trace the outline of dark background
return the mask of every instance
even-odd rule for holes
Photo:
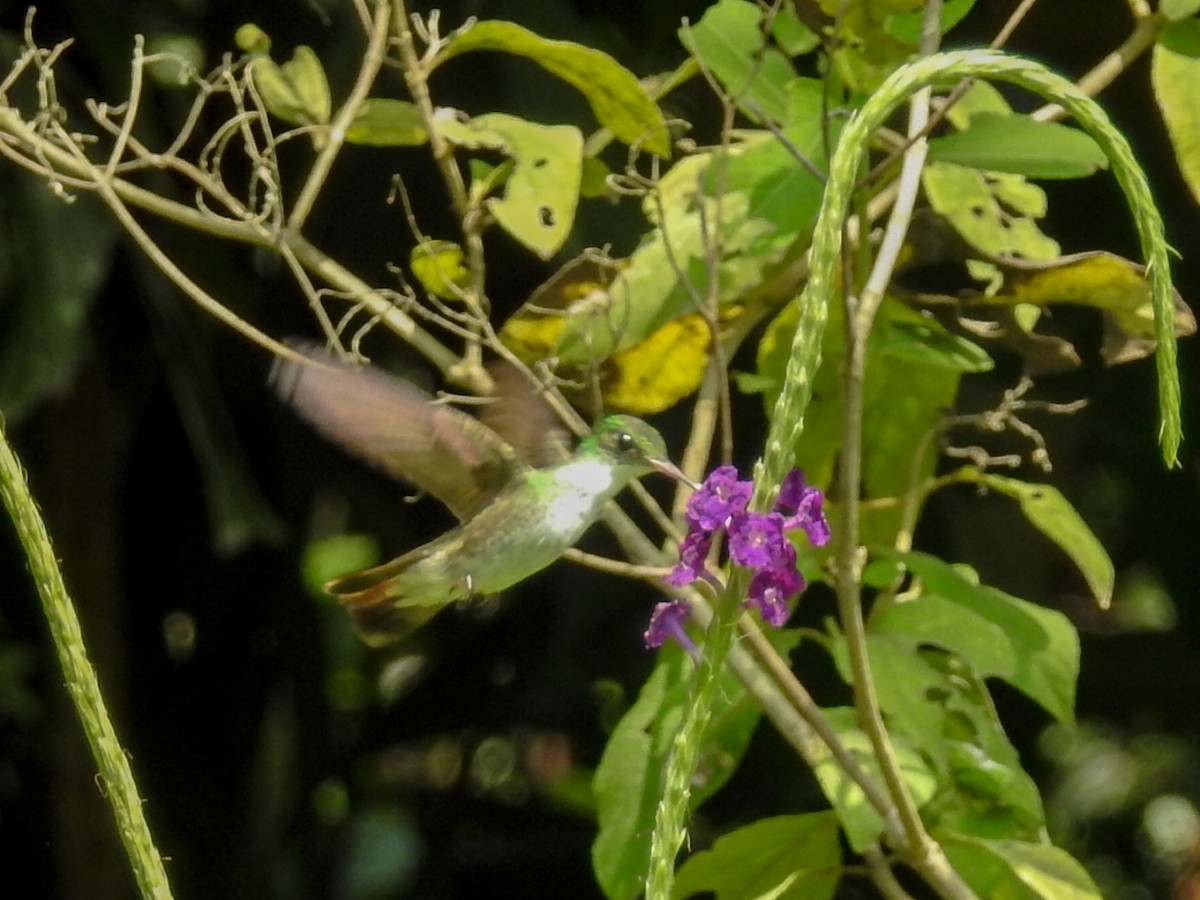
[[[119,731],[131,756],[178,897],[595,896],[588,856],[593,827],[553,776],[595,764],[610,724],[652,664],[639,639],[653,596],[564,564],[529,581],[494,611],[447,614],[427,629],[410,661],[364,651],[350,639],[337,611],[305,593],[298,558],[332,516],[376,537],[386,552],[413,545],[449,522],[429,503],[408,514],[402,491],[323,443],[269,397],[264,353],[198,312],[125,241],[114,242],[86,316],[85,348],[65,387],[10,422],[11,436],[49,524]],[[1078,734],[1045,733],[1046,717],[999,686],[1000,712],[1045,794],[1056,835],[1118,896],[1168,896],[1174,874],[1140,827],[1146,803],[1165,793],[1200,799],[1198,504],[1195,443],[1185,443],[1180,470],[1166,472],[1158,455],[1152,362],[1105,370],[1090,352],[1082,371],[1046,382],[1040,397],[1093,399],[1083,415],[1044,422],[1060,485],[1106,542],[1125,586],[1142,577],[1166,590],[1177,623],[1163,631],[1090,610],[1072,567],[1013,517],[1007,505],[953,493],[933,504],[920,535],[922,548],[975,564],[990,583],[1072,614],[1084,639]],[[13,535],[1,529],[0,558],[0,887],[27,880],[26,897],[129,897],[134,890]],[[347,89],[361,41],[344,13],[307,4],[57,2],[38,12],[39,43],[78,38],[61,71],[68,98],[125,96],[132,34],[194,36],[211,62],[232,48],[236,26],[253,20],[272,36],[279,60],[298,42],[312,45],[329,70],[335,98]],[[398,210],[383,203],[392,173],[403,173],[428,233],[453,238],[454,226],[424,151],[347,148],[307,233],[315,243],[370,282],[388,284],[385,262],[406,260],[409,239]],[[525,1],[439,4],[448,30],[468,15],[515,20],[549,37],[570,38],[607,50],[640,76],[672,68],[683,54],[673,34],[682,15],[698,17],[706,4]],[[151,232],[217,297],[273,335],[316,334],[303,300],[275,260],[150,223]],[[1174,165],[1141,60],[1102,99],[1148,169],[1180,259],[1175,274],[1182,294],[1195,302],[1197,210]],[[475,112],[503,110],[547,120],[590,121],[582,101],[528,64],[477,53],[437,74],[434,102]],[[1077,77],[1126,37],[1130,21],[1123,0],[1043,0],[1009,46]],[[777,738],[764,727],[738,777],[696,820],[697,842],[719,827],[816,803],[806,775],[788,774]],[[1128,213],[1110,176],[1052,184],[1048,231],[1068,252],[1098,248],[1138,257]],[[10,352],[24,275],[50,235],[28,228],[30,175],[0,166],[0,353]],[[552,270],[500,236],[489,241],[489,291],[500,311],[513,309]],[[641,226],[632,210],[585,209],[577,247],[613,241],[626,252]],[[982,0],[948,45],[985,44],[1015,3]],[[965,387],[960,408],[985,409],[1014,378],[1012,364]],[[156,88],[142,115],[148,135],[177,119],[181,96]],[[700,87],[671,97],[668,111],[709,128],[712,105]],[[1195,351],[1182,344],[1186,436],[1197,436]],[[364,701],[364,681],[380,670],[397,686],[390,705]],[[1100,340],[1092,317],[1064,315],[1061,326],[1092,350]],[[755,448],[754,403],[738,437],[745,463]],[[0,27],[19,28],[22,8],[0,3]],[[681,446],[683,417],[663,417],[673,447]],[[817,665],[811,676],[817,692],[835,690],[829,673]],[[830,610],[819,595],[807,607],[815,623]],[[245,526],[234,540],[220,522]],[[850,881],[845,896],[871,895]],[[396,75],[384,88],[403,95]]]

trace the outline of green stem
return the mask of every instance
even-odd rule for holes
[[[79,622],[66,588],[44,523],[29,492],[23,470],[7,442],[0,423],[0,494],[18,533],[46,615],[68,691],[77,710],[97,764],[102,792],[111,804],[118,830],[143,897],[167,900],[172,896],[162,861],[150,833],[127,754],[121,746],[103,700],[94,668],[88,659]]]
[[[756,478],[761,493],[778,484],[793,462],[811,392],[811,345],[819,347],[833,291],[844,223],[858,170],[871,136],[913,92],[925,87],[946,85],[971,76],[1010,82],[1059,103],[1089,132],[1105,152],[1132,211],[1152,291],[1157,343],[1156,359],[1160,413],[1160,438],[1166,463],[1176,465],[1181,432],[1180,396],[1174,327],[1174,301],[1163,225],[1146,179],[1128,143],[1099,106],[1070,82],[1035,62],[985,49],[937,53],[896,70],[849,121],[833,155],[823,205],[815,228],[810,277],[799,299],[802,321],[797,329],[783,389],[777,401],[765,450]]]
[[[655,826],[652,837],[646,895],[647,900],[669,900],[672,893],[675,859],[686,837],[691,788],[697,767],[703,735],[710,719],[719,675],[732,646],[740,607],[738,601],[748,586],[736,570],[731,576],[729,585],[714,607],[714,615],[705,632],[702,659],[697,669],[684,720],[674,738],[668,760],[662,798],[656,811]]]
[[[798,300],[800,313],[784,385],[775,408],[763,456],[756,467],[754,506],[763,509],[793,462],[820,357],[820,349],[834,287],[844,224],[848,214],[855,181],[872,135],[911,94],[923,88],[949,84],[971,76],[1011,82],[1057,102],[1078,119],[1106,153],[1134,214],[1152,291],[1158,346],[1157,360],[1162,443],[1165,460],[1174,465],[1180,439],[1180,399],[1173,320],[1174,306],[1162,221],[1152,201],[1148,184],[1126,141],[1098,105],[1068,81],[1034,62],[994,52],[973,50],[934,54],[896,70],[848,123],[830,162],[830,176],[814,235],[810,277]],[[703,731],[709,721],[714,683],[732,646],[739,585],[732,584],[707,631],[706,646],[685,720],[675,738],[653,837],[647,896],[653,900],[670,897],[674,859],[685,837],[689,797]],[[919,831],[908,836],[907,859],[942,897],[968,897],[973,895],[949,865],[939,847]]]

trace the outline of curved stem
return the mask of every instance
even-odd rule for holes
[[[814,232],[810,278],[799,299],[800,317],[782,390],[776,404],[763,456],[757,468],[755,503],[762,505],[793,463],[812,389],[829,302],[834,294],[844,226],[848,216],[857,174],[873,133],[883,126],[895,108],[915,91],[973,76],[1007,81],[1058,101],[1084,126],[1104,150],[1132,209],[1151,283],[1158,343],[1157,357],[1163,452],[1169,464],[1176,460],[1179,438],[1179,387],[1173,326],[1173,298],[1162,223],[1143,173],[1135,161],[1127,141],[1095,103],[1069,81],[1052,73],[1038,63],[990,51],[960,51],[934,54],[896,70],[849,121],[832,157],[825,197]],[[945,896],[970,896],[970,891],[948,865],[938,846],[926,837],[918,819],[906,814],[907,846],[902,848],[908,861]],[[846,546],[839,595],[857,597],[858,548]],[[893,767],[887,778],[889,784],[902,784],[902,775]],[[886,755],[878,761],[887,769]],[[853,456],[852,445],[842,449]]]
[[[29,492],[24,473],[7,441],[0,421],[0,494],[21,541],[44,611],[67,688],[79,716],[98,768],[98,778],[102,792],[112,807],[116,825],[142,896],[159,900],[170,900],[172,895],[162,860],[150,832],[126,751],[122,748],[103,699],[96,673],[89,660],[80,625],[66,588],[44,523]]]

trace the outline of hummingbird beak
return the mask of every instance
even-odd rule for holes
[[[668,460],[649,460],[648,463],[654,471],[667,476],[675,480],[683,483],[695,490],[700,488],[700,485],[684,474],[682,470]]]

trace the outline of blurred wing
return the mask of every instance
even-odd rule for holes
[[[543,395],[524,372],[505,360],[495,360],[486,366],[495,383],[495,395],[481,410],[481,421],[509,444],[525,463],[535,468],[562,462],[569,455],[571,448],[570,434]]]
[[[434,403],[426,393],[377,369],[341,362],[315,345],[294,343],[290,345],[308,360],[277,359],[269,379],[276,392],[322,434],[351,453],[439,498],[454,514],[464,521],[489,501],[525,467],[512,448],[492,430],[458,409]]]

